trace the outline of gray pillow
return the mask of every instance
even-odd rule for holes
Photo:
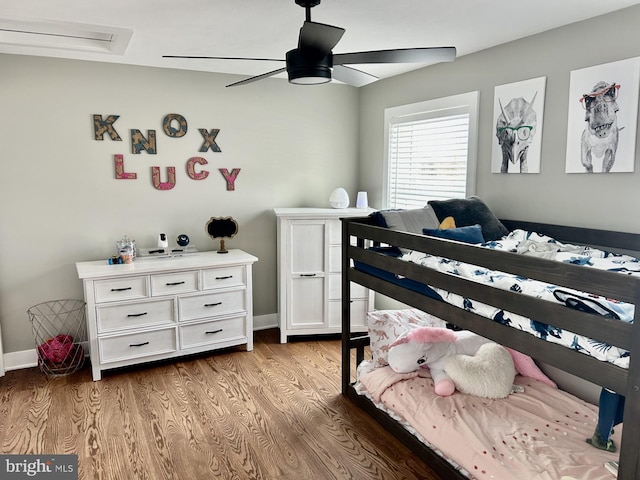
[[[424,208],[415,209],[393,210],[384,210],[380,212],[384,218],[389,229],[419,234],[423,234],[423,228],[431,229],[438,228],[440,223],[433,209],[426,205]]]
[[[480,224],[482,230],[482,234],[486,242],[497,240],[505,236],[510,232],[507,229],[480,198],[473,196],[463,199],[452,199],[440,201],[429,201],[428,203],[433,209],[440,222],[450,216],[454,218],[457,227],[462,227],[476,224]]]

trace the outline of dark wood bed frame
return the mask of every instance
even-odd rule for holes
[[[568,348],[539,339],[528,333],[506,326],[355,269],[352,265],[354,260],[480,301],[526,317],[543,318],[548,324],[634,352],[640,352],[640,322],[635,321],[640,315],[636,307],[633,324],[573,310],[561,305],[479,284],[369,250],[364,246],[387,244],[449,258],[627,302],[640,306],[640,278],[563,263],[397,231],[375,226],[371,217],[342,218],[342,393],[367,412],[419,456],[444,478],[466,478],[389,416],[375,407],[366,397],[357,394],[353,386],[354,376],[353,349],[357,366],[364,358],[369,338],[350,331],[350,294],[351,282],[357,283],[410,306],[435,315],[464,329],[470,330],[577,376],[625,395],[624,425],[620,450],[619,480],[640,480],[640,355],[631,355],[629,370],[593,358]],[[612,251],[640,251],[640,234],[635,234],[526,222],[502,220],[509,231],[518,228],[546,234],[563,242],[604,247]]]

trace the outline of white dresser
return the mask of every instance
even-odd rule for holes
[[[341,270],[341,217],[367,216],[371,210],[354,208],[346,209],[304,208],[277,208],[273,210],[277,216],[279,322],[281,343],[286,343],[288,336],[335,333],[341,332],[342,305]],[[359,285],[351,284],[351,314],[353,331],[366,331],[366,313],[373,308],[373,292]]]
[[[106,260],[75,263],[78,275],[83,282],[85,300],[87,305],[87,321],[93,380],[100,380],[103,370],[238,345],[246,344],[248,352],[253,349],[252,266],[258,258],[240,250],[231,249],[225,254],[205,252],[170,258],[138,258],[131,264],[109,265]]]

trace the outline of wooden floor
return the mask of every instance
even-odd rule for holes
[[[254,352],[236,349],[195,357],[105,373],[102,381],[92,382],[89,367],[66,377],[49,378],[35,368],[12,371],[0,378],[0,454],[78,454],[80,479],[191,479],[267,479],[321,480],[328,479],[438,479],[427,466],[377,424],[340,394],[340,340],[308,340],[279,344],[277,330],[256,332]]]

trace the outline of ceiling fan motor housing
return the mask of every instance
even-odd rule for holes
[[[295,3],[300,6],[306,8],[311,8],[316,6],[320,4],[321,0],[295,0]]]
[[[289,82],[300,84],[311,84],[326,83],[331,80],[331,69],[333,66],[332,56],[331,52],[325,55],[316,55],[309,52],[303,52],[296,48],[287,52],[286,57],[286,63]]]

